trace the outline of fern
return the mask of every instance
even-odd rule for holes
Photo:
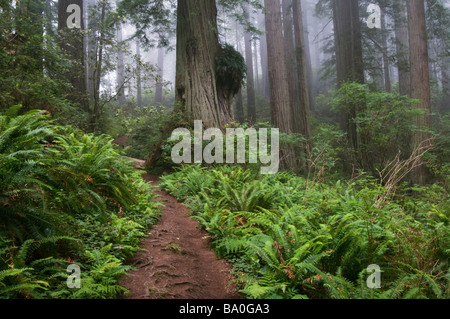
[[[31,268],[23,268],[19,269],[15,268],[0,271],[0,298],[14,298],[19,295],[23,295],[28,296],[32,295],[38,291],[36,290],[43,290],[47,289],[48,285],[47,281],[36,280],[32,280],[27,273],[33,269]],[[5,283],[11,277],[12,281]]]
[[[261,177],[251,171],[234,166],[202,168],[198,166],[184,167],[174,174],[165,176],[164,182],[175,194],[179,194],[192,210],[194,216],[211,235],[216,252],[235,263],[237,280],[249,298],[333,298],[337,299],[402,298],[448,298],[450,292],[449,283],[447,235],[448,219],[446,215],[429,204],[426,199],[418,200],[406,196],[386,202],[382,210],[375,203],[387,190],[372,180],[365,177],[346,183],[341,181],[330,183],[307,183],[303,178],[287,173]],[[368,289],[365,281],[366,267],[374,262],[383,269],[382,289]],[[183,189],[183,181],[192,178],[188,188]]]
[[[158,210],[151,190],[129,162],[122,159],[120,153],[113,148],[111,137],[86,134],[69,127],[58,127],[48,120],[44,112],[34,111],[20,116],[4,115],[0,115],[0,252],[2,252],[0,268],[2,274],[0,287],[2,295],[8,298],[18,295],[30,298],[66,298],[76,294],[76,290],[68,290],[62,283],[67,276],[65,269],[67,263],[79,258],[86,270],[84,279],[96,287],[95,297],[100,297],[104,291],[107,297],[125,291],[117,285],[118,277],[126,273],[130,268],[122,264],[125,257],[138,249],[139,238],[145,235],[143,229],[155,221]],[[93,252],[106,245],[110,250],[101,252],[105,258],[91,259],[81,248]],[[77,295],[88,296],[88,287]],[[7,265],[14,268],[4,270]],[[7,237],[8,243],[2,244]]]
[[[42,246],[49,243],[54,245],[58,241],[64,240],[77,242],[77,239],[71,237],[61,236],[56,237],[50,237],[39,240],[31,239],[28,240],[23,243],[15,255],[14,254],[13,263],[14,267],[20,267],[18,268],[24,267],[27,263],[27,259],[31,254]]]
[[[219,258],[228,258],[226,259],[232,258],[231,256],[244,253],[248,249],[247,244],[247,240],[239,238],[228,237],[221,239],[214,242],[213,247]]]

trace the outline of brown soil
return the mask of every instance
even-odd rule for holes
[[[234,299],[243,298],[230,283],[232,279],[231,270],[231,265],[225,261],[217,259],[214,253],[210,248],[210,242],[205,231],[198,228],[198,223],[190,217],[188,209],[171,196],[158,188],[158,177],[145,174],[144,179],[156,187],[155,192],[159,195],[158,200],[163,203],[161,220],[151,229],[149,237],[145,238],[142,243],[143,250],[137,253],[130,262],[136,269],[120,280],[120,284],[130,291],[129,299]]]

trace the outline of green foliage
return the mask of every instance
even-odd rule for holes
[[[127,292],[125,288],[117,284],[118,279],[131,269],[131,267],[123,265],[122,260],[114,256],[111,252],[113,248],[113,244],[111,243],[102,247],[102,248],[91,251],[86,251],[87,262],[90,266],[88,272],[81,281],[81,288],[74,291],[70,298],[77,299],[110,299]]]
[[[115,128],[108,130],[104,130],[114,136],[128,136],[129,140],[124,147],[124,154],[132,158],[147,159],[155,145],[161,140],[161,131],[167,118],[167,110],[162,107],[146,107],[140,108],[136,107],[132,109],[121,107],[114,108],[115,112],[114,116]]]
[[[246,65],[245,60],[241,53],[236,50],[232,45],[226,44],[222,49],[221,54],[216,58],[215,62],[216,80],[219,86],[223,89],[227,89],[233,96],[237,94],[242,85],[245,78],[247,68]]]
[[[403,158],[408,158],[412,151],[409,142],[413,133],[418,128],[413,125],[415,117],[419,116],[423,114],[423,110],[414,108],[418,101],[393,93],[370,91],[368,86],[356,83],[345,83],[337,92],[332,102],[332,109],[337,112],[349,112],[349,107],[358,106],[357,116],[354,120],[360,141],[359,148],[354,156],[355,160],[354,164],[359,168],[369,172],[373,175],[377,176],[377,171],[382,169],[400,153]]]
[[[139,241],[146,233],[145,229],[152,225],[157,218],[158,205],[155,201],[151,188],[113,146],[111,137],[86,134],[69,127],[63,128],[49,122],[47,112],[33,111],[15,117],[16,107],[0,117],[0,268],[3,284],[2,297],[53,298],[111,298],[124,291],[117,284],[117,279],[130,268],[123,265],[126,258],[138,250]],[[64,286],[67,266],[74,263],[81,264],[85,286],[80,290],[71,290]]]
[[[16,269],[13,268],[0,271],[0,295],[2,298],[10,296],[13,294],[20,293],[29,296],[31,291],[36,291],[40,289],[45,289],[48,285],[45,281],[41,281],[35,280],[30,279],[28,273],[32,269],[28,268]],[[11,278],[13,278],[15,282],[13,283],[7,281]]]
[[[50,4],[42,1],[28,1],[13,6],[8,1],[3,5],[0,15],[0,113],[15,105],[23,105],[22,113],[34,109],[48,110],[58,119],[67,124],[80,125],[86,121],[86,115],[82,110],[71,105],[66,98],[66,93],[70,88],[70,84],[62,75],[67,72],[69,63],[61,53],[57,43],[55,34],[50,21]]]
[[[183,201],[192,210],[192,215],[208,232],[213,240],[212,245],[218,256],[228,259],[234,266],[235,281],[249,298],[393,298],[446,298],[448,294],[449,272],[448,268],[449,242],[448,208],[444,200],[427,203],[425,198],[448,196],[443,188],[420,189],[422,195],[418,198],[406,196],[406,189],[391,201],[380,201],[387,193],[387,189],[365,176],[347,183],[314,183],[284,171],[275,175],[261,176],[237,166],[228,166],[204,168],[196,165],[181,167],[177,172],[162,177],[160,185]],[[382,270],[382,288],[375,290],[366,287],[367,274],[366,269],[371,264],[378,264]]]

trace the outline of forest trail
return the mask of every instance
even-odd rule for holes
[[[217,259],[214,253],[210,248],[210,241],[206,233],[198,228],[198,223],[190,217],[188,209],[176,201],[176,199],[158,188],[159,177],[150,175],[144,173],[143,178],[154,186],[159,201],[163,203],[161,220],[150,230],[150,236],[144,239],[141,246],[143,250],[138,252],[129,263],[137,269],[122,278],[119,283],[131,292],[124,298],[131,299],[234,299],[243,298],[230,283],[232,278],[231,271],[231,265],[225,261]]]

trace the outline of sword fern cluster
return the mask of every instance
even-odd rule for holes
[[[377,200],[386,190],[381,186],[367,178],[350,182],[320,183],[312,184],[303,178],[284,172],[275,175],[261,176],[238,167],[225,166],[206,169],[199,166],[187,166],[161,179],[161,186],[184,201],[200,224],[213,240],[212,245],[219,257],[225,258],[234,263],[235,280],[248,298],[449,298],[449,259],[449,237],[448,213],[446,203],[434,205],[417,198],[399,198],[380,206],[375,204]],[[382,289],[369,289],[366,282],[368,265],[378,264],[382,271]]]
[[[45,112],[35,111],[16,116],[18,109],[11,109],[5,114],[0,114],[0,297],[7,298],[20,297],[97,298],[108,298],[124,292],[116,283],[119,274],[124,274],[128,268],[122,265],[126,257],[138,250],[139,239],[146,234],[145,228],[152,224],[157,217],[157,209],[150,187],[146,184],[128,161],[124,160],[112,144],[112,139],[107,136],[95,136],[67,127],[54,125]],[[68,275],[65,269],[69,264],[80,264],[85,275],[81,290],[68,290],[64,280]],[[101,255],[102,264],[97,264],[92,257],[96,253]]]

